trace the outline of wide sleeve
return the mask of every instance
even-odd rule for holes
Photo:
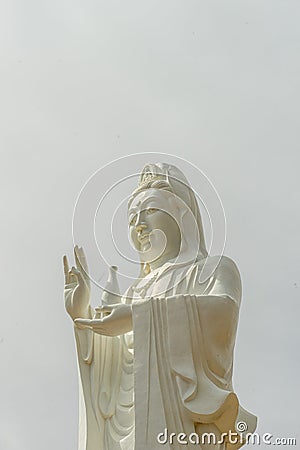
[[[133,427],[133,374],[132,369],[133,361],[128,342],[128,336],[118,337],[111,337],[101,336],[88,329],[81,329],[75,325],[74,327],[78,361],[79,375],[79,450],[121,450],[125,447]]]

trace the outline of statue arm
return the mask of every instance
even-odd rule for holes
[[[224,319],[229,308],[228,303],[232,301],[238,306],[241,298],[241,282],[238,270],[234,262],[229,257],[222,257],[219,265],[216,271],[211,278],[208,284],[209,288],[200,294],[196,290],[201,286],[193,281],[192,285],[196,286],[192,292],[188,292],[189,295],[196,295],[198,298],[198,303],[202,302],[203,306],[206,310],[210,309],[210,313],[220,316],[222,312]],[[75,319],[75,323],[79,328],[91,330],[97,334],[110,337],[119,336],[129,332],[133,330],[132,315],[132,305],[123,303],[120,303],[112,305],[108,305],[101,308],[102,312],[110,313],[101,319],[93,319],[90,317],[85,318],[84,316]],[[197,270],[195,276],[199,276]],[[179,294],[180,297],[185,294]]]
[[[132,356],[124,340],[118,336],[112,337],[104,336],[94,332],[91,326],[83,327],[77,323],[77,319],[90,321],[95,314],[90,304],[90,285],[86,260],[82,249],[75,247],[74,252],[76,266],[70,269],[66,256],[64,258],[65,286],[64,294],[66,310],[74,322],[74,329],[77,353],[79,374],[79,450],[92,450],[96,448],[103,450],[108,450],[112,448],[121,450],[120,441],[130,434],[133,422],[133,405]],[[130,318],[127,313],[127,320],[123,317],[121,322],[124,327]],[[118,317],[120,323],[120,313]]]

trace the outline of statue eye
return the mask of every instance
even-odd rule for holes
[[[156,208],[150,208],[146,209],[147,216],[148,215],[155,213],[155,212],[159,210]]]
[[[134,226],[136,222],[137,218],[136,214],[135,216],[134,214],[129,220],[129,224],[130,226]]]

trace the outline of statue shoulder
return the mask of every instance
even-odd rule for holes
[[[226,256],[222,256],[219,264],[216,270],[215,275],[216,285],[215,283],[215,288],[217,291],[221,290],[228,296],[234,299],[239,303],[241,299],[242,293],[242,286],[240,273],[236,264],[232,259]]]
[[[212,273],[212,274],[219,275],[226,273],[228,274],[232,273],[232,276],[240,276],[238,268],[235,262],[230,257],[223,255],[215,255],[213,256],[209,256],[204,259],[199,260],[194,263],[190,269],[190,270],[194,270],[201,271],[205,265],[205,270]]]
[[[200,260],[194,263],[189,272],[192,274],[192,278],[199,278],[203,268],[208,277],[204,277],[208,279],[201,285],[205,289],[205,293],[214,294],[218,295],[223,294],[228,295],[234,298],[238,301],[240,301],[242,292],[241,277],[236,263],[230,258],[224,255],[208,256],[205,260]]]
[[[220,261],[219,264],[216,269],[216,275],[220,274],[220,275],[225,273],[226,274],[235,277],[240,277],[240,274],[237,266],[233,259],[227,256],[223,255],[220,257]]]

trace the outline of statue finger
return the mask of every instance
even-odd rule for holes
[[[88,275],[88,268],[87,261],[85,253],[83,249],[83,247],[79,247],[78,250],[79,255],[82,266]]]
[[[82,267],[78,251],[78,247],[77,244],[74,248],[74,256],[77,269],[80,270],[82,269]]]
[[[71,270],[71,273],[75,276],[77,281],[79,285],[83,287],[84,285],[85,287],[85,281],[81,272],[77,268],[73,266]]]
[[[64,277],[65,275],[65,284],[68,284],[70,282],[69,277],[69,267],[68,260],[66,255],[63,256]]]
[[[107,312],[111,313],[112,311],[115,306],[116,305],[103,305],[105,306],[101,306],[97,308],[100,312]]]
[[[78,318],[74,320],[75,325],[82,329],[86,329],[86,328],[90,329],[92,328],[90,324],[90,319],[86,319]]]
[[[76,245],[74,249],[74,252],[76,264],[77,268],[81,271],[84,278],[87,283],[88,285],[89,283],[89,277],[88,270],[84,253],[82,253],[82,249],[80,248]]]

